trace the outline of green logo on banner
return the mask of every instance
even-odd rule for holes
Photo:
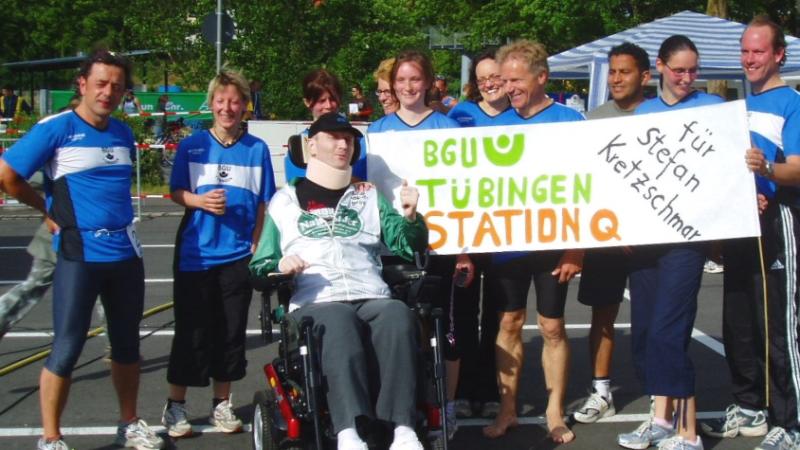
[[[455,139],[449,138],[443,141],[427,140],[423,143],[423,160],[426,167],[431,167],[441,164],[448,166],[460,165],[465,168],[472,168],[478,166],[481,151],[488,162],[496,166],[503,167],[513,166],[521,160],[525,147],[524,134],[518,133],[510,137],[504,134],[499,136],[495,139],[491,137],[480,138],[476,137]]]

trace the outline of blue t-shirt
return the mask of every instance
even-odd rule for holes
[[[762,149],[767,160],[775,162],[785,162],[787,156],[796,156],[800,154],[800,93],[787,86],[781,86],[756,94],[752,94],[746,98],[751,139],[753,146]],[[797,187],[779,186],[767,178],[757,175],[756,180],[758,192],[763,194],[769,198],[774,198],[777,193],[781,201],[794,206],[800,206],[800,191]]]
[[[526,118],[520,115],[514,108],[510,108],[500,115],[494,120],[493,125],[511,125],[534,124],[580,121],[585,120],[584,116],[575,110],[559,103],[554,102],[531,117]],[[526,255],[527,252],[501,252],[492,255],[492,262],[496,264],[503,263]]]
[[[405,122],[395,113],[389,114],[374,122],[367,128],[367,133],[374,133],[390,131],[400,131],[423,130],[446,128],[460,128],[459,123],[452,119],[437,111],[433,111],[416,125],[410,125]]]
[[[352,174],[362,180],[366,180],[367,176],[366,163],[366,151],[363,140],[363,137],[360,141],[361,146],[359,158],[353,166]],[[295,178],[305,177],[307,169],[296,166],[291,160],[287,151],[284,162],[286,181],[288,183]],[[308,129],[305,129],[301,134],[302,136],[307,137],[308,135]]]
[[[403,131],[424,130],[448,128],[459,128],[458,122],[437,111],[430,111],[432,112],[417,124],[412,126],[403,121],[396,113],[389,114],[370,124],[367,130],[367,134],[385,132]],[[362,137],[361,142],[362,149],[366,147],[366,139]],[[362,179],[366,180],[366,177]]]
[[[490,126],[495,125],[495,120],[508,110],[510,107],[504,111],[494,116],[489,115],[480,107],[478,103],[471,101],[459,102],[453,109],[448,112],[448,117],[457,121],[461,127],[471,127]]]
[[[220,143],[207,131],[186,138],[180,142],[176,155],[170,182],[170,191],[185,190],[199,195],[218,188],[225,188],[226,200],[225,214],[218,215],[199,209],[187,209],[177,236],[178,270],[183,271],[201,271],[222,264],[238,260],[249,255],[259,205],[269,200],[276,191],[268,147],[262,140],[246,133],[233,146],[225,147]]]
[[[134,236],[126,229],[133,221],[131,194],[132,163],[135,159],[134,137],[129,127],[112,117],[105,129],[98,129],[86,122],[75,111],[66,111],[43,119],[18,142],[4,154],[3,158],[16,173],[27,179],[44,165],[46,178],[45,189],[48,213],[60,227],[60,232],[54,236],[53,245],[59,255],[73,261],[110,262],[126,260],[138,256],[132,240]]]
[[[723,103],[724,101],[721,97],[700,91],[694,91],[673,105],[669,105],[660,97],[649,99],[645,101],[636,108],[635,115],[669,111],[701,106]]]

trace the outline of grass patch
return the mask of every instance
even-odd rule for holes
[[[162,195],[170,193],[169,189],[169,185],[165,184],[158,184],[142,183],[141,185],[142,195]],[[136,194],[136,184],[134,179],[131,190],[132,195],[135,196]]]

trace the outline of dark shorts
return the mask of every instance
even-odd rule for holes
[[[534,284],[537,304],[537,312],[541,315],[548,318],[561,318],[564,314],[567,290],[567,283],[561,284],[552,274],[564,251],[536,251],[500,264],[492,264],[486,272],[487,293],[497,297],[497,309],[501,312],[508,312],[526,309],[531,280]]]
[[[174,294],[175,333],[172,344],[167,375],[168,383],[183,386],[209,386],[209,378],[222,382],[235,381],[244,378],[247,364],[245,352],[247,317],[252,294],[248,267],[249,257],[237,261],[217,266],[205,271],[190,272],[179,271],[175,273]]]
[[[144,297],[144,272],[142,260],[137,258],[116,262],[100,263],[73,261],[59,256],[54,273],[52,311],[54,334],[52,351],[45,364],[48,370],[62,377],[69,377],[82,351],[91,322],[92,310],[99,294],[104,307],[111,347],[111,360],[121,364],[131,364],[139,361],[139,325],[142,317]]]
[[[602,306],[620,304],[623,300],[629,270],[628,265],[628,257],[620,247],[603,249],[591,249],[586,251],[579,285],[578,300],[582,304],[590,306]]]

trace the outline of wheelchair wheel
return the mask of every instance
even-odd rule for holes
[[[263,390],[255,393],[253,400],[254,409],[252,430],[251,437],[252,450],[279,450],[279,446],[278,441],[279,437],[276,433],[276,429],[274,421],[275,407],[275,399],[272,390]]]

